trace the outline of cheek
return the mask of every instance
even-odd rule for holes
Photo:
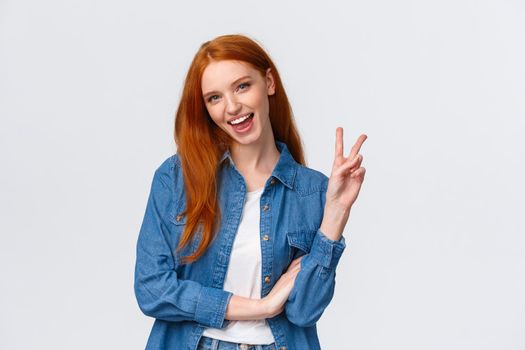
[[[207,107],[208,113],[210,116],[213,122],[218,125],[220,124],[222,119],[220,114],[217,108],[214,106],[210,107]]]
[[[264,96],[258,101],[258,105],[261,112],[266,116],[268,115],[269,111],[269,101],[267,97],[268,96]]]
[[[258,92],[252,95],[251,98],[251,105],[265,112],[267,112],[269,108],[269,105],[268,96],[263,93],[263,91],[258,91]]]

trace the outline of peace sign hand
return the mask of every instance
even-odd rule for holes
[[[367,139],[367,135],[361,134],[352,148],[348,157],[344,157],[343,153],[344,149],[343,144],[343,129],[339,126],[336,130],[336,137],[335,156],[326,194],[325,209],[321,229],[330,239],[339,239],[348,219],[349,213],[352,206],[356,200],[365,177],[365,168],[361,166],[363,156],[359,152],[363,142]]]
[[[343,128],[339,127],[336,130],[336,136],[335,157],[326,195],[326,201],[330,204],[342,209],[349,210],[357,198],[362,184],[364,180],[365,172],[365,168],[361,166],[363,156],[359,152],[363,142],[367,139],[367,135],[361,134],[352,148],[348,157],[345,158],[343,154],[344,150],[343,143]]]

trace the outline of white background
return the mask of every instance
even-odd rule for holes
[[[276,1],[195,1],[46,1],[0,0],[0,348],[5,349],[143,349],[153,321],[139,311],[133,292],[135,246],[154,170],[174,151],[173,120],[186,71],[200,44],[220,34],[243,33],[259,41],[274,59],[287,89],[306,149],[308,165],[330,175],[336,126],[344,126],[346,152],[362,132],[369,136],[362,149],[366,178],[344,234],[351,241],[338,267],[336,295],[318,325],[322,349],[448,349],[525,349],[525,226],[524,222],[525,176],[525,3],[518,1],[346,1],[336,2]]]

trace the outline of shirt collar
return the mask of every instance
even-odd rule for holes
[[[285,143],[280,141],[275,141],[277,149],[280,153],[279,159],[273,171],[271,176],[279,180],[285,185],[291,189],[293,189],[294,180],[299,164],[294,160]],[[221,157],[220,162],[221,164],[227,157],[231,165],[233,165],[233,161],[229,150],[226,150]]]

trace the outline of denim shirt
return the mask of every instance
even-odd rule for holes
[[[225,319],[226,309],[232,294],[223,288],[232,247],[241,218],[247,190],[244,179],[233,163],[230,153],[226,151],[223,156],[217,174],[218,178],[219,204],[222,215],[217,235],[204,254],[195,263],[181,264],[181,254],[187,255],[198,247],[198,239],[181,251],[175,251],[186,222],[184,212],[186,204],[182,168],[178,154],[174,154],[163,162],[155,171],[147,204],[137,243],[134,283],[135,296],[142,312],[155,320],[145,349],[165,350],[172,349],[195,350],[205,327],[224,328],[230,321]],[[319,229],[322,222],[328,178],[320,172],[298,164],[293,158],[284,143],[276,141],[280,157],[271,175],[266,182],[260,200],[260,241],[262,260],[261,298],[266,296],[294,258],[305,255],[301,262],[301,267],[282,313],[266,320],[275,339],[276,348],[282,350],[297,350],[320,349],[316,323],[333,297],[335,285],[336,266],[346,246],[344,236],[338,241],[328,239]]]

